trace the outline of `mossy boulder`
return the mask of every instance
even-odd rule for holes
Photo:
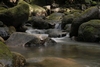
[[[0,41],[0,66],[3,67],[9,66],[10,67],[12,66],[12,54],[10,50],[8,48],[4,43]]]
[[[73,21],[71,26],[70,37],[77,36],[78,36],[78,32],[79,26],[83,23],[88,21],[92,19],[98,19],[99,17],[99,11],[97,7],[98,6],[93,6],[95,7],[92,7],[88,9],[83,12],[78,16],[75,17]]]
[[[57,23],[61,23],[62,18],[64,14],[62,13],[53,13],[46,18],[48,19],[46,19],[49,24],[53,25]]]
[[[21,3],[14,7],[10,8],[0,11],[0,20],[5,24],[9,26],[11,25],[17,27],[21,25],[21,23],[22,23],[28,20],[29,14],[29,6],[24,2]]]
[[[19,67],[24,66],[25,62],[26,64],[25,57],[20,54],[15,52],[11,52],[7,46],[6,47],[6,43],[5,45],[4,43],[0,41],[0,67]]]
[[[99,42],[100,40],[100,20],[91,20],[87,22],[82,24],[83,25],[80,25],[78,33],[78,40],[82,41],[93,42]]]
[[[9,26],[13,26],[17,28],[18,27],[20,27],[22,23],[26,22],[29,18],[29,16],[35,15],[44,16],[45,16],[46,12],[45,9],[39,6],[34,4],[30,4],[22,0],[19,0],[17,5],[11,8],[6,8],[3,6],[0,7],[1,11],[0,12],[0,21],[2,21],[5,25]],[[3,9],[4,8],[6,9]]]

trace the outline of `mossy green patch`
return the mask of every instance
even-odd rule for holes
[[[94,27],[90,26],[86,26],[84,29],[83,33],[84,31],[84,35],[85,34],[89,35],[94,33],[96,31]]]
[[[11,59],[12,58],[12,54],[8,48],[4,43],[0,42],[0,59]]]
[[[88,42],[92,41],[91,42],[99,41],[96,39],[100,37],[100,31],[99,33],[100,27],[100,20],[91,20],[87,22],[82,24],[79,29],[79,33],[78,37],[81,41],[82,38],[84,41],[90,41]]]
[[[14,7],[0,11],[0,19],[3,23],[4,21],[4,24],[8,25],[12,25],[16,27],[23,23],[24,22],[28,20],[29,14],[29,7],[26,2],[22,2],[24,3],[21,3]]]
[[[86,10],[83,12],[82,12],[81,16],[86,14],[90,13],[91,10],[97,7],[98,6],[93,6],[95,7],[91,7]]]
[[[29,12],[28,8],[29,8],[26,2],[22,1],[24,2],[21,1],[17,6],[11,8],[1,11],[0,10],[0,14],[3,13],[8,12],[13,14],[17,13],[19,13],[15,15],[17,15],[24,12],[20,12],[23,10],[26,12],[28,10]],[[21,2],[22,2],[22,3],[21,4]],[[24,7],[25,8],[23,8],[23,7]]]
[[[52,13],[51,15],[46,18],[49,20],[58,20],[58,21],[62,19],[62,14],[58,13]]]
[[[94,20],[91,20],[85,23],[82,24],[85,26],[86,26],[86,25],[95,27],[96,25],[96,27],[100,26],[100,20],[96,20],[98,19]]]

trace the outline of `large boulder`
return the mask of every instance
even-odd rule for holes
[[[82,24],[83,25],[80,25],[78,33],[78,40],[82,41],[95,42],[99,42],[100,40],[100,20],[91,20],[87,22]]]
[[[71,27],[70,37],[77,36],[78,36],[78,32],[79,26],[83,23],[88,21],[92,19],[96,19],[99,18],[99,10],[97,6],[93,6],[95,7],[92,7],[88,9],[81,13],[81,15],[77,16],[73,21]]]
[[[36,34],[32,34],[19,32],[17,32],[13,33],[6,41],[6,44],[9,46],[34,46],[43,45],[43,38],[42,40],[41,35]]]
[[[16,6],[11,8],[10,8],[0,11],[0,20],[5,24],[9,26],[11,25],[16,27],[20,26],[23,22],[27,21],[29,16],[29,6],[27,4],[27,2],[26,4],[24,1],[20,3]]]

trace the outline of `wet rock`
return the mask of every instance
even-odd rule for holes
[[[14,64],[11,66],[16,67],[24,67],[26,63],[26,60],[24,56],[19,53],[16,52],[12,52],[13,59],[12,63]]]
[[[42,41],[43,42],[44,41],[41,35],[39,34],[32,34],[19,32],[17,32],[13,33],[6,41],[6,44],[10,46],[36,46],[43,45]]]
[[[36,59],[32,58],[27,60],[28,65],[26,66],[31,67],[33,66],[38,67],[85,67],[83,66],[76,61],[72,59],[68,58],[68,59],[59,58],[55,57],[46,57],[44,58]]]
[[[13,52],[13,53],[10,51],[6,45],[5,43],[4,45],[4,43],[0,41],[0,67],[20,67],[24,66],[25,62],[25,59],[21,54]]]

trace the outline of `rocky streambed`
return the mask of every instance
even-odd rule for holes
[[[26,47],[10,47],[10,50],[13,51],[21,53],[24,57],[25,55],[26,60],[27,64],[26,62],[26,67],[53,67],[51,66],[56,67],[99,67],[100,65],[100,58],[99,60],[100,52],[100,48],[99,44],[95,43],[87,43],[79,42],[71,40],[67,37],[68,38],[64,37],[66,38],[62,37],[64,38],[54,38],[52,39],[56,42],[49,42],[50,45],[50,43],[53,44],[48,46],[42,47],[44,46],[34,47],[29,48],[31,47],[24,48]]]

